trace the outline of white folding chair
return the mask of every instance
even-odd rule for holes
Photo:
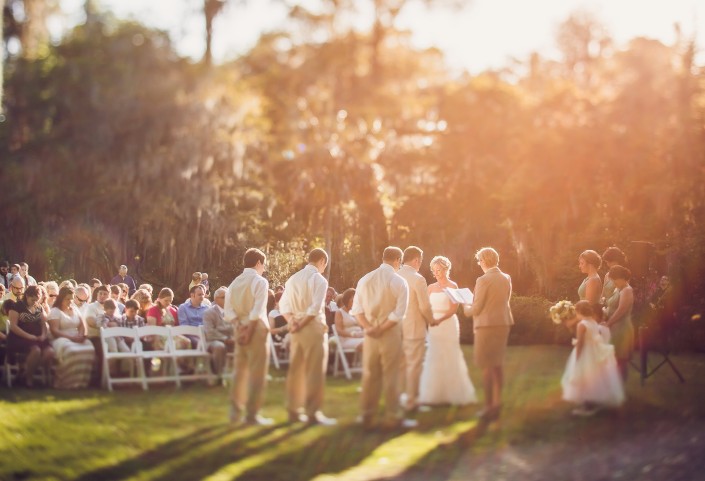
[[[21,370],[21,364],[25,361],[26,356],[22,354],[14,354],[14,362],[10,362],[10,357],[7,351],[7,341],[4,349],[6,349],[3,367],[3,372],[6,384],[8,388],[11,388],[14,381]],[[39,366],[35,372],[34,379],[42,382],[45,386],[49,386],[51,382],[50,373],[43,366]],[[6,336],[8,336],[10,332],[10,319],[5,319],[4,331]]]
[[[289,345],[284,340],[280,341],[275,341],[271,333],[268,333],[271,347],[271,354],[272,362],[277,370],[281,369],[281,364],[289,364]]]
[[[359,352],[357,348],[343,348],[340,336],[338,334],[334,323],[332,326],[332,334],[331,338],[334,342],[335,354],[333,372],[334,377],[337,377],[339,373],[339,365],[342,365],[342,371],[347,379],[351,379],[353,373],[362,373],[362,368],[359,357]],[[350,364],[345,354],[353,354],[352,362]]]
[[[138,383],[142,385],[143,390],[147,390],[147,385],[142,354],[138,352],[139,336],[137,328],[113,327],[102,327],[100,333],[101,342],[103,353],[103,375],[102,384],[107,387],[109,391],[113,390],[113,384],[117,384]],[[113,378],[110,372],[110,360],[116,360],[119,366],[123,360],[130,361],[130,366],[129,377],[121,377]],[[108,346],[108,340],[113,339],[118,343],[119,338],[128,338],[132,340],[129,352],[110,352]],[[138,377],[134,376],[136,366]]]
[[[170,351],[175,360],[184,359],[197,359],[197,366],[194,372],[190,374],[179,373],[177,368],[177,385],[181,386],[181,380],[194,380],[203,379],[213,383],[217,378],[211,367],[211,356],[207,349],[207,345],[204,331],[202,326],[179,325],[169,327],[171,344]],[[179,335],[197,337],[197,345],[188,349],[176,349],[175,342],[175,337]]]
[[[171,349],[172,344],[170,332],[168,326],[159,326],[149,325],[136,328],[138,336],[137,342],[137,351],[144,360],[148,360],[154,368],[145,378],[147,385],[152,382],[173,381],[178,387],[180,384],[178,378],[178,369],[176,364],[176,360],[172,354]],[[144,343],[143,338],[151,336],[159,336],[167,338],[163,349],[157,350],[144,350]],[[158,372],[162,372],[159,374],[154,374]]]

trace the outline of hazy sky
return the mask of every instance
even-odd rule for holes
[[[675,37],[673,24],[680,23],[684,33],[691,36],[705,15],[705,0],[473,0],[461,11],[427,10],[418,2],[412,2],[398,19],[397,26],[414,31],[413,42],[418,47],[437,46],[444,51],[451,66],[457,69],[468,69],[472,74],[488,68],[497,68],[506,65],[510,57],[525,59],[530,52],[537,51],[546,56],[555,56],[555,33],[558,24],[572,12],[579,9],[591,11],[608,29],[619,46],[635,36],[649,36],[670,44]],[[101,4],[111,9],[120,17],[134,17],[149,25],[168,30],[181,53],[200,59],[204,48],[201,0],[100,0]],[[215,25],[214,55],[217,60],[233,58],[252,47],[261,32],[276,29],[285,22],[285,9],[271,0],[249,0],[247,7],[230,5]],[[68,14],[68,23],[81,21],[81,10],[84,0],[62,0],[62,5]],[[703,48],[702,31],[696,42]],[[314,0],[301,0],[304,5]]]

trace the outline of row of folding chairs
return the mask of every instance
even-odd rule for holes
[[[130,328],[116,327],[101,328],[101,342],[103,349],[103,384],[112,392],[114,384],[140,384],[146,391],[149,384],[160,382],[174,382],[177,387],[181,386],[182,381],[193,380],[203,380],[215,382],[217,377],[212,370],[204,332],[202,326],[148,326]],[[118,340],[119,337],[129,341],[129,352],[109,352],[108,339]],[[110,373],[111,362],[129,364],[129,375],[125,377],[115,377]],[[197,339],[196,346],[177,350],[176,341],[177,336],[191,336]],[[161,336],[164,340],[163,349],[153,350],[145,350],[146,341]],[[196,363],[198,367],[190,372],[180,372],[179,361],[189,359]],[[151,366],[149,376],[144,364]]]

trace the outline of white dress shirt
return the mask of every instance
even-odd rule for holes
[[[235,278],[228,288],[225,298],[225,320],[233,323],[237,322],[241,325],[246,325],[251,322],[260,321],[268,328],[267,312],[268,290],[268,281],[263,277],[253,268],[245,268],[242,274]]]
[[[352,315],[364,314],[368,322],[373,326],[378,326],[389,320],[397,323],[403,320],[408,306],[408,286],[406,280],[396,273],[391,265],[384,263],[379,268],[367,274],[358,282],[351,312]]]
[[[279,311],[283,314],[291,315],[295,320],[301,320],[308,316],[314,316],[314,320],[326,325],[324,306],[328,283],[326,279],[322,276],[314,265],[309,264],[286,280],[285,289],[279,303]]]

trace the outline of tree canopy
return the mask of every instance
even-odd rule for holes
[[[680,37],[672,46],[644,37],[616,46],[605,27],[588,14],[577,12],[562,25],[556,39],[563,56],[558,62],[535,54],[502,70],[454,77],[440,51],[413,49],[407,32],[396,29],[393,16],[405,2],[374,1],[379,16],[369,31],[341,27],[337,18],[351,5],[338,1],[322,1],[324,14],[293,9],[291,29],[265,34],[249,52],[226,64],[210,66],[179,57],[166,33],[102,15],[72,30],[61,41],[7,55],[5,70],[4,122],[0,123],[0,174],[5,200],[0,206],[3,229],[0,246],[3,257],[26,260],[40,277],[106,276],[125,262],[146,281],[184,288],[194,270],[208,270],[218,283],[228,282],[239,267],[242,252],[249,246],[263,247],[271,256],[270,279],[282,283],[311,246],[324,246],[331,253],[330,284],[346,288],[379,262],[384,245],[420,245],[429,256],[444,254],[454,261],[454,277],[470,287],[479,273],[472,254],[485,244],[497,247],[518,291],[556,297],[575,291],[577,255],[584,249],[618,245],[629,252],[632,241],[650,241],[666,269],[696,293],[705,272],[705,214],[705,69],[694,61],[697,47],[692,39]],[[204,1],[204,12],[215,16],[225,3]],[[301,35],[298,29],[311,33],[318,28],[327,35]],[[5,39],[17,33],[6,28]]]

